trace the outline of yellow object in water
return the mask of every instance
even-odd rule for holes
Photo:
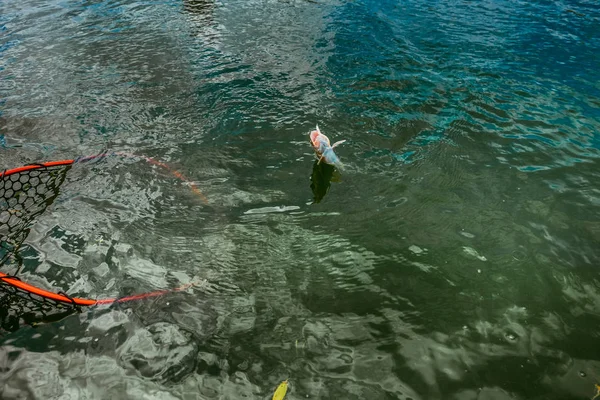
[[[283,400],[286,394],[288,386],[288,380],[285,380],[278,386],[272,398],[272,400]]]
[[[591,400],[594,400],[600,396],[600,385],[596,384],[595,383],[595,387],[597,391],[595,395]]]

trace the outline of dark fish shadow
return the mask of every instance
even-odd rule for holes
[[[321,162],[320,164],[316,159],[313,165],[313,167],[311,178],[311,182],[310,187],[313,193],[314,199],[314,203],[319,203],[324,197],[327,193],[331,185],[331,182],[335,168],[334,166]]]

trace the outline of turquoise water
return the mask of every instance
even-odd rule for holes
[[[600,319],[600,199],[598,158],[600,154],[600,7],[596,1],[238,1],[7,1],[0,2],[0,169],[107,152],[108,156],[72,166],[57,198],[37,219],[20,251],[22,279],[82,297],[101,298],[177,287],[191,281],[202,282],[192,289],[147,300],[86,309],[60,320],[1,334],[0,342],[0,399],[42,398],[267,399],[283,379],[291,380],[287,399],[590,399],[600,378],[599,327]],[[332,141],[348,140],[335,150],[346,167],[340,172],[316,163],[307,134],[317,124]],[[153,158],[186,175],[184,182],[159,166],[124,153]],[[190,189],[194,183],[207,199],[207,204]]]

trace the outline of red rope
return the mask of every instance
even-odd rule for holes
[[[0,280],[10,285],[32,294],[61,303],[82,306],[91,306],[105,304],[120,303],[160,296],[170,293],[182,291],[187,289],[196,285],[196,283],[189,283],[170,290],[166,289],[118,298],[90,299],[76,298],[48,291],[29,284],[22,281],[13,276],[8,275],[0,272]]]

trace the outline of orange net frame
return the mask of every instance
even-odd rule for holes
[[[42,214],[45,210],[56,198],[68,171],[74,163],[88,161],[105,155],[80,158],[76,160],[65,160],[29,165],[0,172],[0,268],[12,259],[18,258],[18,250],[27,237],[31,226],[38,215]],[[22,281],[18,276],[18,270],[11,274],[0,272],[0,330],[11,331],[18,329],[22,323],[31,325],[56,320],[79,310],[81,307],[124,302],[159,296],[172,292],[185,290],[195,284],[191,283],[174,289],[156,291],[118,298],[88,299],[72,297],[62,292],[55,293]],[[164,168],[174,176],[188,183],[192,190],[206,205],[208,201],[195,185],[191,183],[179,172],[160,162],[148,157],[142,157],[145,161]],[[113,153],[119,155],[132,156],[125,153]]]

